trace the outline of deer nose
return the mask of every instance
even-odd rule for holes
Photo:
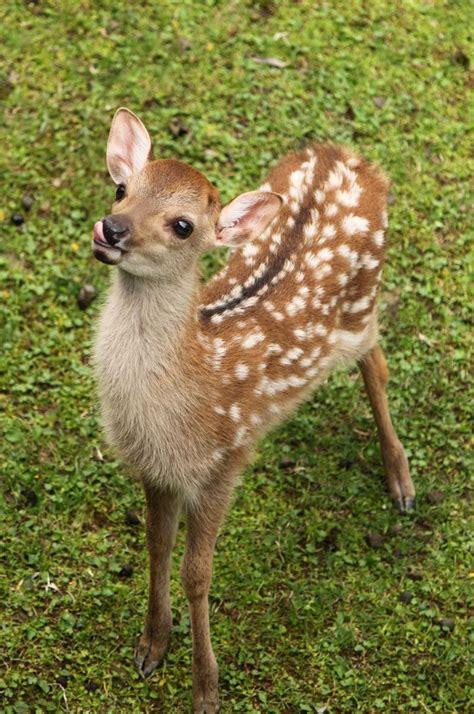
[[[121,223],[120,219],[113,216],[109,216],[104,219],[102,223],[104,237],[111,246],[115,246],[122,239],[128,236],[130,232],[128,226]]]

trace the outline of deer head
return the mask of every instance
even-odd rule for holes
[[[140,119],[128,109],[122,108],[115,113],[110,132],[107,148],[107,164],[110,175],[116,185],[116,198],[110,214],[95,224],[92,246],[95,257],[105,263],[119,265],[121,269],[138,276],[163,278],[178,275],[195,266],[201,252],[213,246],[222,245],[237,246],[255,237],[263,231],[278,212],[282,200],[277,194],[261,191],[248,192],[239,196],[221,210],[218,192],[199,171],[181,161],[170,159],[154,160],[150,136]]]

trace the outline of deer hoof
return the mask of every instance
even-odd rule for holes
[[[413,512],[415,507],[415,497],[401,496],[395,499],[397,506],[401,514],[407,514]]]
[[[145,640],[141,639],[138,644],[135,651],[135,664],[140,674],[144,678],[148,678],[159,665],[162,661],[166,652],[166,647],[157,648]]]

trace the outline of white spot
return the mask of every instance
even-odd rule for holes
[[[265,335],[259,330],[258,330],[248,335],[243,341],[242,344],[242,348],[248,349],[253,347],[265,339]]]
[[[361,312],[367,309],[370,304],[370,300],[368,296],[365,296],[352,303],[350,306],[349,312],[354,313]]]
[[[310,240],[316,235],[317,229],[317,225],[314,223],[309,223],[304,226],[303,230],[303,234],[306,240]]]
[[[379,266],[379,260],[375,258],[369,253],[366,253],[362,256],[361,261],[361,267],[365,268],[369,270],[373,270]]]
[[[324,187],[326,191],[337,189],[341,187],[343,180],[343,174],[339,166],[330,172],[327,180]]]
[[[351,264],[351,268],[355,266],[358,260],[358,253],[352,250],[348,246],[344,244],[337,248],[339,254],[343,257],[347,258]]]
[[[315,334],[316,334],[320,336],[324,336],[326,335],[328,331],[326,326],[322,324],[317,324],[314,329]]]
[[[218,462],[222,460],[225,454],[225,453],[224,449],[217,449],[213,451],[212,455],[212,459],[214,462]]]
[[[283,348],[280,345],[276,343],[270,343],[272,344],[268,345],[266,353],[269,355],[270,354],[280,354],[283,352]]]
[[[380,247],[383,246],[384,242],[384,231],[382,230],[378,230],[373,233],[373,239],[375,244]]]
[[[295,375],[291,375],[288,379],[288,383],[292,386],[296,387],[303,386],[307,383],[307,380],[303,378],[299,377]]]
[[[382,213],[382,223],[385,229],[388,225],[388,216],[387,211],[384,210]]]
[[[328,261],[332,259],[334,255],[333,251],[328,248],[323,248],[318,252],[316,257],[321,261]]]
[[[245,363],[241,362],[238,362],[235,368],[235,373],[237,377],[239,380],[243,380],[247,378],[249,373],[249,368]]]
[[[241,412],[240,406],[236,403],[232,404],[229,410],[229,413],[232,419],[236,422],[240,420]]]
[[[211,317],[211,322],[214,324],[218,324],[222,322],[224,318],[224,315],[222,314],[216,314]]]
[[[255,414],[252,414],[250,417],[250,422],[255,426],[257,426],[262,423],[262,419],[259,415]]]
[[[236,447],[240,446],[244,443],[248,430],[246,426],[240,426],[237,430],[234,440],[234,446]]]
[[[325,194],[324,192],[320,190],[316,190],[314,194],[314,196],[316,203],[320,204],[324,202],[325,198]]]
[[[352,157],[347,160],[347,165],[351,168],[357,168],[360,164],[360,160],[356,157]]]
[[[251,257],[255,256],[259,252],[259,248],[258,247],[255,243],[249,242],[250,243],[246,243],[243,247],[242,252],[245,257]]]
[[[281,408],[277,404],[273,403],[270,406],[270,412],[276,415],[277,415],[281,412]]]
[[[302,271],[298,271],[295,276],[295,282],[299,283],[303,282],[304,278],[305,277],[303,272]]]
[[[367,219],[353,214],[349,214],[343,218],[342,227],[346,234],[350,236],[355,235],[358,233],[363,233],[368,231],[369,223]]]
[[[336,234],[336,230],[334,225],[332,224],[326,224],[323,228],[321,232],[321,235],[323,239],[329,239],[333,238]]]
[[[358,183],[354,183],[349,190],[343,191],[339,190],[336,195],[336,200],[340,203],[345,207],[349,208],[358,206],[359,201],[362,190]]]
[[[305,340],[306,338],[306,333],[303,329],[299,328],[294,329],[294,333],[295,337],[299,340]]]
[[[293,271],[295,267],[295,264],[293,260],[287,259],[283,267],[286,272],[288,273]]]
[[[347,284],[348,280],[348,276],[346,273],[342,273],[337,276],[337,279],[340,286],[343,286]]]
[[[320,267],[317,272],[317,276],[319,280],[320,279],[326,276],[332,272],[332,268],[330,264],[326,263]]]
[[[314,253],[308,251],[305,255],[305,261],[308,266],[312,268],[318,267],[319,261],[317,257]]]
[[[334,203],[329,203],[326,207],[324,212],[326,217],[333,217],[337,214],[338,210],[338,206]]]
[[[306,305],[306,300],[296,294],[291,301],[290,301],[286,307],[286,311],[289,316],[294,316],[298,312],[303,309]]]
[[[295,225],[295,220],[291,215],[287,220],[287,225],[289,228],[293,228]]]
[[[284,316],[281,312],[277,311],[275,311],[271,313],[272,317],[278,321],[280,321],[284,320]]]
[[[301,348],[297,347],[292,347],[294,348],[289,349],[287,353],[288,358],[291,360],[297,360],[299,356],[303,355],[303,351]]]
[[[214,412],[220,415],[225,415],[225,411],[224,408],[218,405],[213,407]]]
[[[290,197],[298,201],[302,200],[303,194],[303,190],[302,185],[305,178],[305,173],[301,168],[292,172],[290,176],[290,186],[289,193]]]

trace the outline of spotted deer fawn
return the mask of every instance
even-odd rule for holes
[[[376,298],[383,260],[388,179],[375,167],[340,146],[316,145],[282,159],[259,189],[242,194],[221,209],[218,192],[199,171],[177,160],[153,160],[150,136],[141,121],[123,107],[114,116],[107,147],[107,167],[117,187],[112,213],[94,226],[92,249],[97,259],[117,267],[101,317],[95,343],[94,360],[107,439],[144,485],[147,505],[146,537],[150,561],[149,599],[145,627],[134,656],[141,675],[148,676],[165,655],[172,622],[169,591],[170,559],[181,509],[187,519],[187,538],[181,573],[190,608],[193,644],[193,712],[218,711],[218,669],[210,642],[208,600],[215,541],[233,490],[257,440],[290,413],[337,365],[358,361],[376,421],[389,490],[402,512],[413,507],[415,493],[404,451],[391,423],[386,394],[388,371],[378,340]],[[198,260],[203,250],[225,245],[232,249],[225,267],[204,287],[199,284]]]

